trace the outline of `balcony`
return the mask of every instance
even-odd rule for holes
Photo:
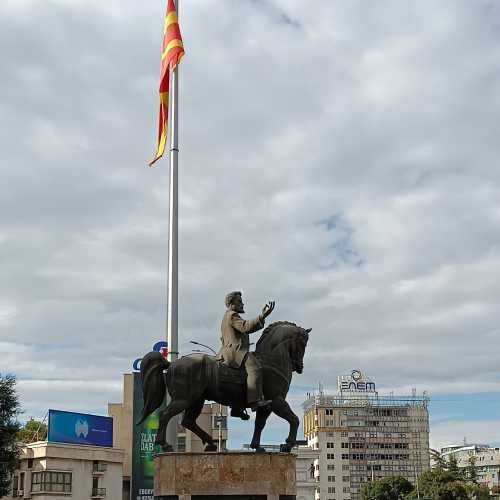
[[[100,474],[104,473],[107,469],[107,465],[106,463],[102,463],[98,462],[93,464],[93,468],[92,470],[93,474]]]
[[[105,498],[106,496],[106,488],[92,488],[92,493],[91,498]]]

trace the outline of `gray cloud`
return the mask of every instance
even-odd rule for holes
[[[385,388],[429,390],[431,394],[480,391],[484,384],[497,392],[500,378],[495,356],[499,346],[499,282],[500,175],[497,168],[500,81],[498,6],[490,2],[377,2],[312,2],[307,10],[299,0],[266,2],[222,2],[215,13],[210,2],[182,2],[181,24],[187,52],[181,66],[180,264],[180,347],[187,353],[193,338],[217,347],[224,294],[231,289],[244,289],[248,314],[256,314],[267,299],[278,300],[274,319],[289,319],[312,329],[304,376],[296,379],[297,387],[312,387],[320,380],[332,388],[338,374],[360,366]],[[158,62],[163,6],[125,1],[2,1],[0,43],[4,50],[0,103],[2,161],[0,191],[0,332],[1,370],[17,373],[25,407],[41,414],[50,406],[104,411],[108,399],[119,400],[121,377],[134,359],[164,335],[167,243],[168,183],[167,161],[148,170],[156,130]],[[94,389],[80,390],[86,380]]]

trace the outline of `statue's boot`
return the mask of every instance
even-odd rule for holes
[[[233,417],[237,417],[242,419],[243,420],[248,420],[251,418],[250,417],[244,408],[234,407],[232,408],[231,409],[230,416]]]

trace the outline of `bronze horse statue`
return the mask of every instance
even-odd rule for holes
[[[171,418],[184,411],[182,425],[199,437],[205,445],[205,451],[216,451],[217,447],[211,436],[198,426],[196,422],[206,400],[214,401],[224,405],[246,408],[246,374],[241,370],[228,367],[207,354],[185,356],[171,363],[163,358],[159,352],[150,352],[141,360],[141,371],[143,388],[144,408],[139,425],[154,411],[162,405],[168,391],[170,402],[160,414],[158,430],[155,443],[165,451],[173,451],[172,446],[166,442],[166,428]],[[300,419],[294,414],[286,400],[293,372],[303,373],[303,358],[311,329],[307,330],[287,321],[280,321],[269,325],[263,332],[256,345],[256,355],[263,365],[263,390],[265,398],[273,402],[269,405],[257,409],[254,432],[250,447],[259,452],[265,451],[260,446],[261,434],[267,419],[272,412],[287,421],[290,427],[288,436],[279,449],[284,452],[290,452],[295,444]]]

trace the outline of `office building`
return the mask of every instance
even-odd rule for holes
[[[107,447],[59,443],[43,441],[21,446],[19,464],[13,475],[11,492],[5,500],[32,498],[39,500],[48,500],[63,496],[75,500],[101,499],[112,500],[120,500],[122,496],[122,467],[124,454],[123,450]]]
[[[334,395],[328,395],[321,391],[317,394],[309,396],[303,405],[304,411],[303,426],[308,445],[320,452],[315,464],[315,475],[317,484],[315,500],[359,500],[362,486],[367,482],[389,476],[400,475],[414,483],[416,476],[429,468],[429,435],[428,398],[424,395],[418,398],[415,391],[411,396],[380,396],[376,390],[375,382],[358,370],[354,370],[349,374],[338,377],[338,392]]]

